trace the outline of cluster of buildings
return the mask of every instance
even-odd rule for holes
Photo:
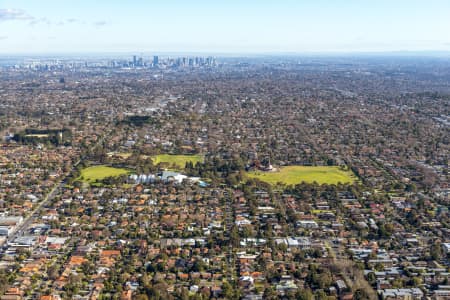
[[[143,57],[139,57],[134,55],[132,61],[126,63],[119,61],[111,61],[111,67],[137,67],[166,68],[180,68],[189,67],[193,68],[208,67],[214,67],[218,66],[216,58],[210,56],[208,57],[177,57],[173,58],[169,57],[161,58],[155,55],[152,60],[148,62],[144,61]]]
[[[380,66],[374,62],[322,64],[286,61],[232,62],[222,68],[208,68],[217,64],[213,58],[154,58],[150,63],[137,56],[112,63],[109,59],[79,64],[57,62],[46,67],[5,68],[0,74],[0,136],[5,137],[0,144],[0,252],[1,299],[134,299],[158,295],[162,298],[244,299],[285,298],[356,299],[449,299],[450,258],[447,145],[443,139],[448,129],[440,116],[445,108],[439,105],[439,95],[417,93],[430,82],[400,66],[395,67],[405,72],[392,73],[390,64]],[[360,179],[353,185],[320,185],[304,183],[296,186],[271,186],[245,177],[246,164],[267,158],[272,165],[348,165]],[[71,145],[54,145],[43,142],[24,144],[11,141],[11,135],[27,128],[70,128]],[[77,177],[81,168],[90,162],[108,164],[133,170],[134,175],[106,183],[91,185]],[[147,159],[161,153],[204,154],[205,162],[170,172]],[[123,122],[130,116],[147,116],[142,124]],[[448,88],[448,83],[439,79],[432,83],[441,90]],[[392,81],[402,82],[408,96],[402,95]],[[173,67],[192,67],[192,72],[173,72]]]
[[[56,185],[59,181],[70,169],[70,165],[66,165],[70,156],[76,155],[77,151],[66,147],[62,147],[58,149],[49,149],[45,151],[37,146],[31,145],[20,145],[8,142],[0,147],[0,242],[3,243],[6,238],[14,232],[23,221],[24,217],[29,215]]]
[[[189,68],[212,68],[220,66],[216,58],[211,56],[185,56],[175,57],[167,56],[161,57],[156,55],[149,59],[145,59],[143,56],[133,55],[131,60],[125,59],[106,59],[92,58],[88,59],[68,58],[61,58],[57,59],[44,57],[32,59],[27,59],[23,61],[7,62],[9,63],[0,66],[6,69],[13,70],[17,70],[24,69],[41,72],[62,72],[68,70],[84,70],[100,68],[106,69],[111,68],[127,68],[166,69]]]

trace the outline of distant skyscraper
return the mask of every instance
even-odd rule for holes
[[[133,57],[133,66],[136,66],[137,64],[137,58],[135,54]]]
[[[159,57],[158,56],[154,56],[153,59],[153,65],[154,67],[158,66],[159,62]]]

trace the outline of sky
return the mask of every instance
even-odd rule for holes
[[[0,0],[0,53],[7,54],[38,53],[107,53],[133,52],[137,53],[190,52],[219,53],[298,53],[321,52],[380,52],[403,51],[450,51],[450,0],[159,0]]]

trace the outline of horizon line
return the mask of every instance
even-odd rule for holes
[[[37,56],[98,56],[105,55],[109,56],[114,55],[138,55],[142,56],[149,55],[159,55],[163,56],[170,55],[199,55],[222,56],[243,56],[247,57],[270,56],[353,56],[351,55],[360,56],[378,56],[376,55],[383,56],[389,55],[396,56],[403,56],[407,55],[416,56],[430,56],[435,57],[450,56],[450,50],[380,50],[362,51],[358,50],[326,51],[263,51],[259,52],[251,51],[246,52],[234,51],[207,51],[203,50],[197,51],[157,51],[148,50],[144,51],[76,51],[72,52],[68,51],[42,52],[22,52],[16,53],[0,52],[0,57],[14,57]]]

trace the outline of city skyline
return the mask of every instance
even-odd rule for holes
[[[66,1],[43,0],[38,2],[27,0],[5,0],[0,3],[0,54],[43,53],[119,53],[123,52],[146,53],[183,52],[206,53],[249,53],[372,52],[421,51],[450,51],[450,39],[445,35],[450,23],[446,15],[450,8],[450,3],[441,0],[427,1],[379,1],[370,4],[359,1],[341,1],[337,4],[326,1],[265,1],[221,1],[213,3],[198,0],[187,3],[175,0],[153,3],[141,1],[98,1],[94,3],[84,0],[71,5]]]

